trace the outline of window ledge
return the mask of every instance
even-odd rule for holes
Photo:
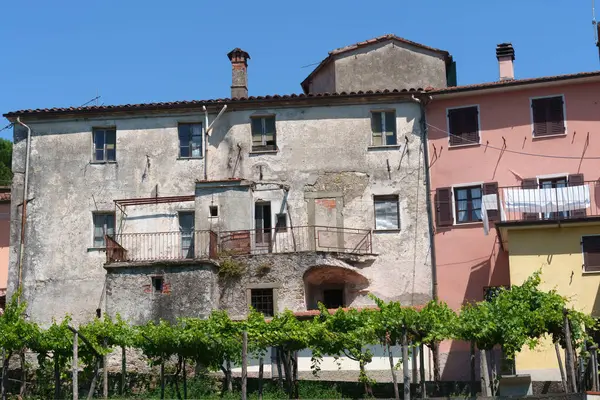
[[[273,154],[277,154],[279,150],[277,149],[273,150],[253,150],[249,152],[249,155],[262,155]]]
[[[477,147],[481,146],[481,143],[472,143],[470,144],[452,145],[449,144],[448,149],[455,149],[471,147]]]
[[[117,161],[90,161],[90,164],[98,165],[111,164],[117,164]]]
[[[477,221],[473,222],[459,223],[455,223],[451,226],[455,227],[468,226],[476,226],[478,225],[483,226],[483,221]]]
[[[559,134],[546,135],[536,136],[534,133],[532,136],[532,140],[537,141],[546,139],[559,138],[563,137],[567,137],[568,133],[566,131],[565,133]]]
[[[104,252],[106,251],[106,247],[89,247],[88,249],[87,247],[87,252]]]
[[[598,275],[600,274],[600,270],[598,271],[586,271],[585,269],[582,271],[582,275]]]
[[[393,150],[400,149],[401,147],[400,143],[395,145],[382,145],[378,146],[372,145],[367,147],[367,150],[371,151],[384,150]]]
[[[203,160],[203,157],[199,156],[201,157],[177,157],[177,160]]]
[[[375,229],[374,228],[373,233],[397,233],[401,232],[401,229]]]

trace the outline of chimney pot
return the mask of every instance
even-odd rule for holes
[[[515,79],[514,72],[514,68],[515,52],[513,47],[511,43],[502,43],[497,45],[496,51],[496,55],[498,60],[499,65],[500,79],[502,81]]]
[[[231,62],[232,68],[231,98],[248,98],[247,75],[247,60],[251,58],[248,53],[239,48],[235,48],[227,54],[227,55]]]

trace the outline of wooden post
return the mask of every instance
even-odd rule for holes
[[[88,393],[87,399],[90,400],[92,399],[95,391],[95,389],[99,374],[100,362],[100,358],[97,354],[96,357],[96,362],[95,364],[93,376]]]
[[[78,334],[75,330],[73,341],[73,348],[72,369],[72,373],[73,395],[73,400],[78,400]]]
[[[231,360],[228,358],[226,361],[226,384],[227,390],[230,394],[233,390],[232,373],[231,363]]]
[[[408,348],[408,343],[407,332],[406,327],[403,331],[402,344],[403,371],[404,400],[410,400],[410,373],[409,369]]]
[[[495,354],[495,350],[493,347],[490,351],[490,355],[491,363],[490,361],[491,373],[491,380],[490,384],[491,388],[491,394],[492,396],[496,396],[496,391],[497,371],[497,367]]]
[[[7,379],[5,379],[7,376],[7,370],[5,370],[5,364],[6,352],[4,348],[2,348],[2,362],[1,360],[2,378],[0,384],[1,385],[0,392],[0,393],[2,400],[6,400],[7,397],[6,393],[6,389],[7,385],[6,383]]]
[[[107,355],[103,355],[103,396],[104,400],[108,400],[108,372],[107,363],[108,359]],[[108,340],[104,339],[104,347],[107,348],[107,341]]]
[[[476,380],[475,363],[475,346],[474,342],[470,342],[470,381],[471,389],[470,387],[471,396],[474,397],[476,396],[475,384]]]
[[[592,363],[592,381],[594,386],[593,390],[596,391],[600,390],[600,378],[598,372],[598,348],[595,344],[591,349],[592,353],[592,357],[593,362]]]
[[[247,400],[247,352],[248,338],[247,333],[245,330],[242,334],[242,373],[241,380],[242,378],[241,387],[241,400]]]
[[[183,389],[184,395],[183,393],[184,399],[184,400],[187,399],[187,378],[186,365],[186,361],[185,357],[183,357],[182,361],[182,365],[183,383]]]
[[[573,350],[572,345],[568,316],[568,312],[565,308],[563,311],[564,317],[564,331],[566,346],[566,363],[569,376],[571,383],[570,387],[573,393],[577,393],[577,387],[575,371]]]
[[[389,337],[387,343],[387,348],[390,366],[392,377],[394,389],[395,399],[398,400],[400,399],[399,391],[395,369],[395,365],[393,359],[393,355],[392,350],[390,344]]]
[[[264,365],[263,356],[259,357],[259,363],[258,388],[258,396],[259,400],[263,400],[263,381]]]
[[[21,375],[21,382],[20,389],[19,393],[21,398],[25,398],[26,385],[27,375],[25,357],[25,349],[23,349],[20,353]]]
[[[55,387],[54,394],[55,399],[60,399],[60,363],[59,356],[56,352],[53,357],[54,359],[54,383]]]
[[[411,383],[415,383],[415,385],[418,381],[418,364],[417,366],[418,360],[417,355],[418,351],[418,347],[411,344],[410,348],[411,352],[410,351],[411,357]]]
[[[121,363],[121,393],[122,397],[125,393],[126,383],[126,348],[122,346]]]
[[[161,400],[163,400],[165,395],[165,385],[164,366],[164,361],[165,360],[161,361],[160,370],[160,376],[161,392],[160,396]]]
[[[298,351],[293,352],[293,367],[294,393],[294,397],[295,399],[299,399],[299,389],[298,368]]]
[[[281,349],[282,348],[278,347],[275,349],[276,353],[277,372],[278,374],[278,384],[280,388],[283,388],[283,384],[282,365],[282,360]]]
[[[419,360],[420,374],[421,394],[423,399],[427,398],[426,389],[425,366],[424,357],[424,351],[425,347],[422,343],[419,348]]]
[[[480,349],[480,364],[481,380],[481,384],[482,396],[486,397],[490,396],[489,390],[490,388],[488,383],[489,379],[487,358],[486,353],[484,349]]]

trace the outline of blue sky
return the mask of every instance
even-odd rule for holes
[[[78,106],[101,94],[100,104],[117,104],[229,97],[231,78],[230,65],[225,53],[236,46],[249,52],[249,91],[251,95],[301,93],[300,83],[311,71],[327,54],[329,50],[389,33],[451,52],[457,64],[459,85],[496,80],[498,75],[495,47],[500,42],[512,42],[516,50],[515,75],[520,78],[588,71],[600,69],[594,40],[590,0],[506,0],[502,1],[462,0],[432,0],[381,2],[346,0],[261,1],[139,0],[113,0],[91,1],[3,0],[1,6],[0,43],[3,53],[0,63],[0,113],[26,108]],[[5,129],[0,136],[10,139],[12,132]],[[0,129],[8,122],[0,118]]]

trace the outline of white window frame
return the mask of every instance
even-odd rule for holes
[[[529,98],[530,123],[531,137],[534,139],[542,139],[550,137],[562,137],[567,136],[568,132],[566,103],[566,99],[564,94],[552,94],[554,95],[540,96],[534,96]],[[555,97],[561,97],[563,104],[563,116],[564,120],[565,132],[562,134],[535,136],[534,131],[533,100],[540,99],[553,98]]]
[[[373,194],[372,198],[374,223],[373,224],[373,232],[396,232],[400,231],[402,227],[401,222],[402,222],[400,206],[400,195],[391,193],[393,194]],[[398,212],[397,223],[398,227],[396,228],[384,229],[386,228],[377,228],[377,217],[376,212],[375,203],[378,197],[387,197],[396,199],[397,208]]]
[[[448,148],[454,148],[471,147],[480,146],[482,142],[482,130],[480,112],[480,104],[469,104],[471,105],[466,105],[451,107],[446,108],[446,119],[448,139]],[[450,142],[451,135],[450,126],[449,114],[450,110],[454,110],[467,108],[471,108],[476,106],[477,110],[478,127],[478,131],[479,143],[473,143],[458,145],[451,145]]]
[[[586,271],[585,268],[585,261],[583,245],[583,238],[586,237],[592,237],[592,236],[596,237],[600,236],[600,234],[589,234],[587,235],[581,235],[580,246],[581,250],[582,270],[582,274],[586,275],[589,274],[595,275],[596,274],[600,274],[600,271]]]
[[[382,124],[381,128],[382,142],[383,142],[385,122],[385,113],[392,112],[394,113],[395,122],[395,130],[396,144],[387,145],[389,144],[375,145],[373,142],[373,133],[371,130],[370,141],[370,147],[375,148],[393,148],[399,146],[398,141],[398,118],[397,114],[396,109],[391,108],[389,109],[376,109],[370,110],[369,121],[371,127],[371,123],[372,125],[373,114],[377,113],[381,114],[381,124]]]
[[[453,226],[467,226],[471,225],[482,224],[484,221],[479,221],[463,223],[458,223],[456,212],[456,196],[455,189],[462,189],[470,187],[479,186],[482,192],[482,198],[483,196],[483,186],[485,182],[473,182],[471,183],[466,183],[456,184],[451,186],[452,190],[452,197],[451,201],[453,220]]]

